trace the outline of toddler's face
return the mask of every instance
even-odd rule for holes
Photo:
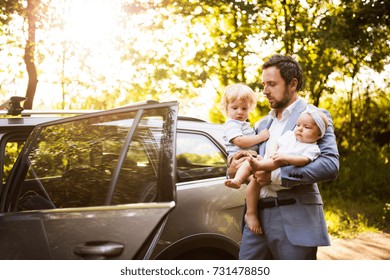
[[[229,118],[232,119],[242,121],[246,121],[248,118],[250,106],[249,107],[249,102],[246,100],[235,100],[227,105],[227,113]]]
[[[294,132],[296,137],[300,142],[307,143],[314,143],[321,138],[321,132],[319,128],[310,114],[306,113],[302,114],[301,114],[297,121],[297,123]]]

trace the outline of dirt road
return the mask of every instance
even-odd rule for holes
[[[331,239],[332,246],[326,247],[320,247],[317,256],[318,260],[390,260],[390,233],[378,232],[380,233],[364,233],[359,235],[355,238],[351,239]]]

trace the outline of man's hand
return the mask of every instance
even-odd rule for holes
[[[267,185],[271,184],[271,172],[267,171],[265,171],[259,170],[261,171],[256,171],[253,176],[261,187],[263,187]]]
[[[231,160],[231,162],[228,168],[228,174],[230,178],[233,178],[235,175],[238,169],[242,164],[248,157],[252,157],[251,153],[247,151],[240,151],[236,153],[235,153]]]

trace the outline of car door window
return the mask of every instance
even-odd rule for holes
[[[20,190],[12,210],[17,211],[56,208],[82,207],[123,204],[156,201],[171,201],[173,195],[161,194],[164,185],[172,181],[168,178],[160,178],[160,172],[170,172],[166,166],[161,171],[162,161],[166,161],[173,155],[165,153],[172,145],[172,134],[166,133],[170,129],[164,121],[166,113],[163,109],[146,111],[139,118],[136,112],[102,117],[92,118],[50,126],[45,126],[38,132],[32,135],[33,140],[29,138],[26,145],[31,142],[32,147],[26,157],[27,168],[20,170],[20,176],[24,178],[20,186]],[[137,124],[134,128],[133,124],[138,117]]]
[[[2,183],[5,184],[8,176],[19,154],[22,149],[24,142],[23,140],[15,139],[9,139],[5,144],[2,154],[4,155],[2,165],[2,169],[1,173]]]
[[[227,175],[226,174],[226,159],[223,153],[218,146],[205,135],[196,133],[177,133],[177,151],[176,155],[177,173],[177,182],[184,182],[203,179],[206,178],[213,178]]]
[[[158,174],[159,172],[160,158],[159,150],[161,146],[162,136],[162,118],[144,118],[139,125],[129,146],[118,179],[112,200],[114,204],[123,204],[141,202],[147,202],[154,201],[157,195]],[[128,188],[129,182],[130,182],[136,186],[144,186],[141,188]]]

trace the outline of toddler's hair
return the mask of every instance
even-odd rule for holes
[[[233,84],[226,87],[220,102],[220,107],[221,111],[225,114],[227,114],[227,108],[228,104],[235,101],[236,100],[247,100],[251,111],[252,110],[253,110],[257,103],[257,95],[249,86],[242,84]]]

